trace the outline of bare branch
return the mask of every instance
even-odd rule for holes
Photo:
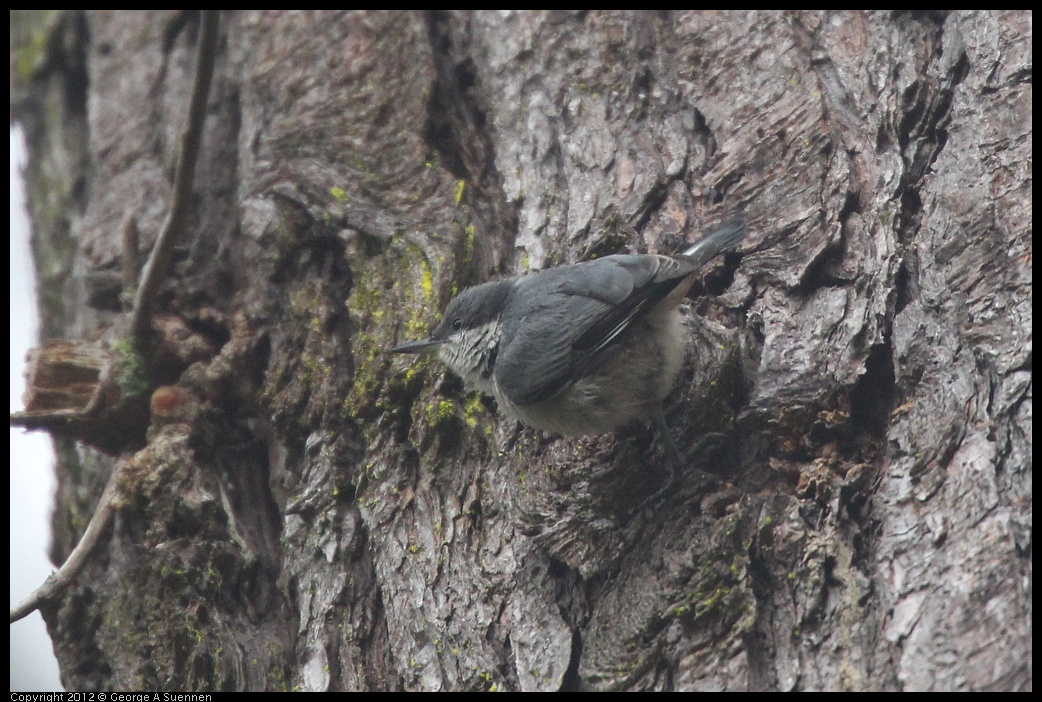
[[[20,620],[57,595],[69,585],[86,563],[87,558],[97,544],[101,535],[111,518],[113,510],[111,505],[121,473],[129,461],[128,457],[117,461],[96,509],[81,539],[60,569],[47,578],[44,583],[10,611],[10,624]]]
[[[176,170],[171,207],[161,232],[145,265],[135,297],[131,318],[131,337],[142,347],[149,328],[149,318],[160,285],[167,272],[178,236],[184,227],[188,214],[195,167],[201,143],[206,113],[206,106],[216,55],[219,11],[202,11],[202,31],[199,44],[195,79],[185,128],[182,133],[180,155]]]

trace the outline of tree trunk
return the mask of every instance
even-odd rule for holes
[[[152,324],[148,390],[176,385],[183,408],[168,413],[153,393],[151,424],[109,451],[129,462],[110,530],[71,589],[43,610],[69,690],[379,689],[886,690],[1031,689],[1031,13],[246,12],[225,14],[190,218]],[[136,221],[144,259],[169,209],[173,169],[194,71],[200,17],[193,12],[12,14],[12,117],[25,124],[31,153],[27,174],[45,338],[102,339],[122,321],[120,267],[139,256],[119,233],[128,215]],[[387,347],[426,335],[455,291],[477,282],[620,251],[672,253],[736,214],[748,220],[747,240],[707,274],[690,302],[691,356],[665,414],[689,465],[658,500],[669,470],[648,426],[574,440],[523,429],[435,362],[389,356]],[[54,561],[65,560],[99,497],[115,458],[61,437]]]

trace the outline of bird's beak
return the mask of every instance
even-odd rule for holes
[[[390,353],[413,353],[411,354],[423,353],[435,350],[445,341],[440,339],[430,338],[406,343],[390,349]]]

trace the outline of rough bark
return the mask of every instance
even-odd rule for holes
[[[153,417],[147,434],[121,451],[131,465],[110,533],[70,592],[44,609],[68,689],[857,689],[1031,689],[1031,12],[553,13],[242,12],[225,15],[191,217],[153,327],[150,386],[177,385],[191,399],[183,410]],[[745,214],[751,233],[738,252],[710,271],[691,304],[692,355],[666,416],[691,465],[662,503],[649,500],[665,479],[664,457],[645,426],[585,439],[553,439],[518,427],[433,362],[408,363],[383,352],[394,343],[421,336],[461,285],[621,250],[672,252],[734,214]],[[122,251],[121,222],[133,213],[145,256],[167,214],[177,142],[191,85],[199,17],[189,12],[12,14],[12,117],[25,124],[31,151],[28,180],[45,338],[100,338],[119,321]],[[70,551],[115,461],[62,438],[54,560]]]

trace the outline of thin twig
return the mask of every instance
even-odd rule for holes
[[[130,462],[127,458],[120,458],[113,469],[97,507],[81,539],[59,570],[47,578],[45,582],[14,608],[10,610],[10,624],[20,620],[67,587],[82,569],[113,514],[112,500],[117,490],[118,480],[124,466]]]
[[[206,105],[215,61],[218,36],[218,11],[202,11],[202,26],[195,77],[185,129],[182,133],[180,153],[176,169],[171,207],[161,232],[144,267],[134,300],[130,326],[132,337],[140,348],[144,348],[150,326],[150,316],[154,302],[173,256],[174,246],[188,218],[195,166],[200,148],[206,113]]]

